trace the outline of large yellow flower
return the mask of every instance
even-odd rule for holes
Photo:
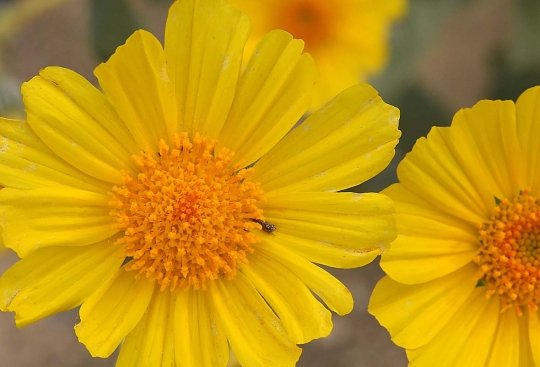
[[[515,104],[511,101],[481,101],[472,108],[458,111],[450,128],[433,128],[426,139],[420,139],[398,167],[399,183],[383,191],[395,201],[399,234],[390,251],[382,257],[381,265],[388,275],[379,282],[373,293],[369,309],[390,332],[395,343],[406,348],[411,367],[445,366],[489,367],[512,366],[531,367],[540,365],[540,325],[538,313],[540,302],[540,144],[540,86],[524,92]]]
[[[318,107],[346,88],[368,78],[383,69],[387,62],[389,51],[391,26],[395,21],[403,16],[407,9],[407,0],[256,0],[230,0],[231,4],[246,12],[253,19],[253,33],[246,50],[250,55],[258,41],[269,31],[275,29],[283,29],[306,42],[306,51],[312,55],[323,76],[314,93],[313,107]]]
[[[297,345],[331,333],[331,314],[315,296],[340,315],[350,312],[353,304],[349,291],[336,279],[313,263],[350,269],[370,262],[395,236],[392,202],[384,195],[335,192],[362,183],[383,169],[392,158],[399,134],[397,109],[384,103],[372,88],[363,84],[347,90],[290,132],[309,106],[310,92],[318,75],[311,57],[302,53],[303,43],[282,30],[269,33],[258,46],[257,52],[240,75],[243,50],[251,26],[248,17],[221,0],[180,0],[171,7],[166,29],[164,50],[153,35],[139,30],[110,59],[95,70],[103,94],[75,72],[60,68],[47,68],[22,87],[28,122],[1,119],[0,176],[0,221],[4,243],[24,258],[4,273],[0,283],[0,309],[15,312],[16,325],[23,326],[50,315],[82,305],[76,334],[94,356],[108,357],[125,338],[117,366],[226,366],[230,344],[243,366],[293,366],[301,353]]]

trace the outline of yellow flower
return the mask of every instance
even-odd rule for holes
[[[449,128],[433,128],[426,138],[420,139],[398,167],[399,182],[382,191],[395,201],[398,236],[390,251],[382,257],[381,265],[388,275],[378,283],[371,298],[369,310],[390,332],[395,343],[406,348],[411,367],[449,367],[462,366],[473,367],[510,366],[531,367],[540,365],[540,323],[538,317],[538,307],[540,303],[540,144],[540,86],[524,92],[515,104],[511,101],[481,101],[472,108],[458,111]]]
[[[117,365],[126,366],[211,366],[226,366],[230,344],[242,366],[294,366],[301,352],[297,345],[331,333],[331,314],[314,295],[339,315],[349,313],[353,305],[349,290],[315,263],[348,269],[369,263],[395,236],[392,202],[384,195],[335,192],[362,183],[383,169],[392,158],[399,134],[397,109],[384,103],[369,85],[358,85],[347,90],[290,132],[306,110],[317,74],[312,57],[302,53],[303,43],[282,30],[269,33],[259,44],[257,52],[240,75],[243,50],[251,26],[248,17],[221,0],[181,0],[172,5],[167,22],[164,49],[153,35],[139,30],[95,71],[104,94],[76,73],[59,67],[47,68],[22,87],[28,122],[1,119],[0,174],[0,219],[5,244],[24,258],[4,273],[0,283],[0,309],[15,312],[16,325],[23,326],[50,315],[82,305],[76,334],[94,356],[108,357],[124,339]]]
[[[389,51],[391,25],[407,12],[407,0],[339,0],[335,1],[321,0],[229,0],[232,5],[247,13],[253,19],[253,34],[246,47],[246,53],[251,54],[257,42],[269,31],[275,29],[283,29],[306,42],[306,51],[312,55],[321,73],[322,77],[314,92],[313,108],[318,108],[344,89],[370,77],[381,71],[387,63]]]

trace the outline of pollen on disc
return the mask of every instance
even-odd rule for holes
[[[246,180],[253,172],[253,168],[240,170],[240,165],[230,165],[234,153],[224,148],[215,154],[216,141],[201,137],[198,133],[191,141],[186,133],[174,134],[171,147],[162,139],[159,144],[159,152],[147,152],[133,157],[141,172],[135,177],[124,171],[123,187],[114,187],[112,215],[116,217],[117,226],[126,234],[116,243],[125,247],[125,256],[133,259],[125,266],[129,270],[135,270],[137,278],[146,277],[159,283],[162,289],[176,290],[191,286],[195,289],[205,289],[208,281],[222,277],[233,278],[239,266],[247,261],[246,254],[253,251],[253,244],[259,242],[259,237],[253,229],[260,229],[260,225],[252,219],[264,220],[257,203],[263,201],[263,193],[259,184]]]
[[[498,294],[500,298],[502,310],[514,307],[518,315],[522,314],[525,308],[537,311],[540,301],[540,201],[529,194],[530,189],[526,189],[513,200],[504,199],[495,208],[490,221],[479,225],[479,231],[482,247],[475,261],[480,267],[479,279],[487,286],[487,297]]]

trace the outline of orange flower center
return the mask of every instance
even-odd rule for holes
[[[292,1],[285,6],[282,13],[276,14],[278,27],[284,29],[292,34],[296,38],[303,39],[306,43],[306,50],[310,52],[319,45],[327,41],[331,33],[333,14],[331,5],[329,1],[303,0]]]
[[[479,277],[487,287],[487,298],[496,293],[500,296],[502,311],[510,307],[514,307],[520,316],[525,306],[537,311],[540,301],[540,201],[529,195],[530,189],[526,189],[512,201],[504,199],[495,207],[492,218],[489,222],[479,225],[480,240],[482,244],[481,251],[474,261],[480,266],[481,273]]]
[[[261,229],[261,225],[252,220],[263,220],[262,212],[255,204],[263,200],[263,193],[258,184],[246,180],[253,172],[252,168],[239,170],[240,166],[230,164],[234,153],[224,148],[214,155],[217,141],[202,138],[197,134],[191,143],[187,133],[174,135],[172,149],[161,139],[159,146],[159,157],[148,152],[132,156],[141,171],[136,178],[124,171],[123,187],[114,187],[112,215],[116,217],[117,225],[126,235],[116,243],[125,246],[125,256],[132,259],[126,266],[127,270],[137,270],[136,278],[144,276],[159,283],[162,291],[170,286],[170,291],[192,286],[196,289],[206,289],[206,282],[221,277],[233,278],[239,265],[247,262],[246,253],[253,252],[252,244],[259,242],[259,236],[250,229]]]

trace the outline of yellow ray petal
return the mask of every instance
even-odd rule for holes
[[[75,331],[79,341],[85,345],[93,357],[99,357],[106,358],[114,351],[127,334],[131,332],[139,322],[146,311],[149,305],[155,287],[153,283],[145,279],[136,280],[133,272],[128,272],[122,267],[106,282],[84,302],[80,309],[80,323],[75,326]]]
[[[100,194],[66,187],[58,186],[59,187],[42,188],[30,190],[16,190],[7,188],[0,190],[0,215],[3,228],[3,239],[6,247],[14,249],[20,257],[24,257],[38,249],[51,246],[80,246],[92,244],[106,239],[118,232],[113,220],[109,214],[110,210],[108,204],[110,197]]]
[[[407,350],[410,367],[454,367],[458,366],[477,367],[484,367],[488,356],[488,352],[494,337],[500,310],[498,297],[494,296],[487,301],[484,287],[477,287],[469,298],[455,314],[444,328],[426,345],[417,349]],[[440,356],[444,350],[444,359]]]
[[[416,143],[413,149],[398,166],[397,172],[400,183],[407,189],[431,204],[454,216],[474,223],[481,222],[489,216],[495,204],[494,192],[487,190],[483,185],[486,181],[485,169],[479,161],[466,163],[467,157],[461,153],[467,149],[464,143],[453,145],[452,140],[453,136],[450,128],[433,127],[426,138],[420,138]],[[474,175],[469,174],[466,168],[475,166],[476,171]]]
[[[210,284],[209,300],[211,298],[214,309],[218,314],[230,344],[236,356],[243,367],[264,367],[268,366],[287,367],[295,365],[302,351],[287,338],[285,328],[253,286],[242,274],[238,273],[232,281],[216,280]]]
[[[196,291],[191,288],[179,292],[174,310],[175,314],[174,322],[176,361],[178,367],[196,367],[200,366],[217,367],[222,367],[226,366],[229,358],[229,348],[226,336],[215,310],[210,307],[206,291]]]
[[[514,309],[510,308],[500,315],[494,339],[489,351],[489,356],[485,366],[486,367],[517,366],[524,367],[526,366],[520,364],[520,340],[518,320]]]
[[[402,184],[395,184],[381,192],[393,199],[396,205],[396,219],[399,236],[391,245],[391,250],[382,255],[381,266],[385,272],[395,280],[407,284],[423,283],[451,273],[473,260],[480,250],[480,244],[478,238],[478,230],[475,225],[441,211],[409,191]]]
[[[528,332],[530,347],[532,354],[533,360],[536,365],[540,365],[540,322],[538,314],[538,311],[529,310],[527,315],[528,319]],[[527,340],[523,340],[520,342],[524,342]]]
[[[24,83],[21,89],[26,110],[28,123],[44,143],[61,158],[78,169],[98,179],[110,182],[121,183],[120,169],[136,169],[130,157],[130,153],[118,139],[124,139],[128,145],[131,138],[125,134],[111,134],[112,126],[121,125],[113,111],[106,112],[108,105],[104,97],[88,82],[74,72],[58,68],[48,68],[28,82]],[[98,110],[103,110],[103,114],[98,114]]]
[[[109,133],[115,144],[112,144],[110,149],[122,159],[125,165],[135,168],[135,166],[130,155],[139,150],[137,144],[128,128],[124,123],[106,97],[86,79],[71,70],[59,67],[48,67],[40,71],[40,76],[57,87],[58,91],[63,93],[69,97],[70,101],[86,115],[85,117],[93,120],[92,124],[98,124]],[[103,143],[103,135],[99,135],[99,140]],[[85,127],[88,127],[88,121],[85,121]],[[124,149],[120,149],[117,145],[121,145]],[[82,125],[83,121],[77,121]]]
[[[431,341],[448,322],[469,297],[475,288],[477,281],[475,277],[479,268],[474,264],[470,264],[449,275],[429,282],[416,285],[407,285],[399,283],[386,276],[377,284],[371,297],[368,309],[370,313],[376,317],[380,324],[389,330],[393,340],[397,345],[409,349],[419,348]]]
[[[142,30],[136,32],[129,38],[124,45],[119,47],[110,59],[96,68],[94,72],[98,79],[101,86],[125,124],[132,134],[141,150],[151,149],[157,153],[160,139],[168,140],[176,128],[176,108],[173,85],[168,76],[167,65],[164,52],[160,43],[152,34]]]
[[[483,175],[480,188],[499,198],[510,197],[517,194],[523,187],[523,176],[524,170],[521,159],[519,143],[517,138],[516,115],[515,106],[512,101],[489,101],[485,100],[479,102],[470,109],[463,109],[456,114],[452,122],[453,135],[456,151],[460,151],[464,158],[462,164],[469,176],[474,178]],[[478,167],[482,168],[481,172]]]
[[[174,84],[178,108],[177,131],[186,131],[192,135],[196,132],[216,139],[226,118],[235,93],[235,89],[242,60],[243,49],[251,28],[249,18],[244,14],[233,8],[225,0],[207,0],[203,1],[179,0],[171,6],[165,32],[165,50],[169,75]]]
[[[153,297],[144,315],[137,325],[127,336],[121,348],[116,365],[116,367],[175,367],[174,352],[174,326],[173,322],[174,318],[173,314],[174,310],[170,292],[154,292]]]
[[[297,122],[308,109],[311,99],[311,91],[318,77],[314,62],[310,55],[302,54],[304,43],[300,40],[293,40],[291,35],[283,31],[276,30],[270,33],[263,38],[255,51],[239,81],[234,101],[226,123],[221,134],[220,143],[236,153],[235,159],[250,165],[271,149]]]
[[[525,185],[530,186],[532,195],[540,196],[540,151],[537,138],[540,134],[540,110],[538,107],[540,104],[540,87],[536,87],[527,90],[520,96],[516,103],[517,133],[521,150],[522,162],[524,168],[523,177]]]
[[[287,246],[311,261],[335,267],[355,267],[365,265],[367,260],[371,261],[382,249],[386,248],[396,235],[393,203],[388,197],[378,194],[330,193],[296,193],[272,194],[267,195],[268,202],[261,206],[266,220],[275,225],[277,229],[274,234],[279,243],[288,242]]]
[[[260,245],[256,245],[256,252],[260,252],[277,261],[298,277],[304,283],[333,311],[340,315],[344,315],[350,313],[353,307],[353,299],[350,292],[339,280],[323,269],[307,260],[302,256],[275,241],[273,237],[265,237]]]
[[[534,357],[538,352],[532,350],[532,341],[529,334],[530,330],[529,324],[531,319],[530,320],[530,315],[528,309],[523,316],[516,318],[519,328],[519,367],[538,367],[535,363]]]
[[[0,292],[3,296],[0,300],[0,310],[7,312],[16,312],[15,319],[18,328],[54,314],[71,309],[80,305],[106,280],[116,272],[123,260],[120,253],[122,249],[113,245],[112,240],[106,240],[95,244],[78,248],[52,247],[38,250],[27,257],[19,261],[5,272],[0,281]]]
[[[293,273],[270,256],[257,251],[249,256],[249,264],[242,267],[241,271],[251,282],[272,308],[283,324],[290,340],[295,343],[300,344],[306,343],[314,339],[328,336],[332,329],[331,314],[313,295],[305,284]]]
[[[322,191],[337,191],[360,184],[381,171],[390,161],[394,154],[394,148],[397,143],[400,133],[397,127],[399,112],[396,108],[384,103],[375,90],[370,85],[362,84],[347,89],[310,117],[283,139],[263,157],[255,166],[255,173],[252,179],[261,183],[265,192]]]
[[[21,189],[30,189],[42,187],[64,185],[105,194],[111,187],[110,183],[98,180],[82,172],[63,160],[47,147],[24,121],[12,120],[0,118],[0,138],[2,142],[0,148],[0,185],[10,188]]]

